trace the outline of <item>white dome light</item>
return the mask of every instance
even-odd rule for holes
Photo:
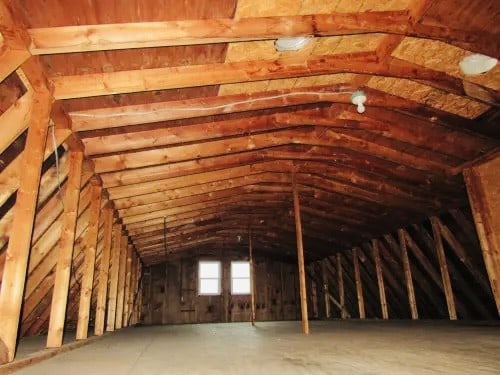
[[[275,40],[275,47],[278,52],[289,51],[296,51],[301,49],[307,45],[311,41],[312,37],[286,37]]]
[[[472,54],[462,59],[462,60],[459,64],[461,70],[464,75],[479,75],[485,73],[489,71],[495,67],[498,61],[497,59],[485,55],[479,54]]]

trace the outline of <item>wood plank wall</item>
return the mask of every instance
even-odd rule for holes
[[[220,260],[222,264],[222,291],[220,296],[198,296],[198,264],[199,258],[194,257],[156,265],[145,269],[144,280],[142,313],[141,320],[143,324],[167,324],[250,321],[251,307],[250,295],[240,296],[232,296],[230,292],[230,262],[234,260],[245,260],[229,258],[201,258],[205,260]],[[255,278],[256,321],[283,320],[293,320],[300,319],[300,302],[298,286],[298,276],[297,265],[266,260],[256,259],[254,267]]]

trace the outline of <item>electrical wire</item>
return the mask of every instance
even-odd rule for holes
[[[70,114],[73,117],[107,118],[133,116],[142,116],[160,112],[191,111],[207,111],[219,109],[222,109],[233,106],[258,102],[289,97],[298,96],[336,95],[351,94],[355,91],[349,90],[348,91],[328,92],[306,92],[308,91],[300,92],[295,92],[276,95],[266,97],[243,100],[214,106],[181,108],[161,108],[156,110],[135,112],[133,111],[110,114],[102,114],[84,113],[74,112]]]

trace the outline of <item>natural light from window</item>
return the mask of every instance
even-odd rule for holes
[[[251,289],[250,276],[250,266],[248,261],[232,261],[231,264],[231,295],[245,295],[250,294]]]
[[[221,291],[221,263],[218,261],[199,261],[199,295],[220,295]]]

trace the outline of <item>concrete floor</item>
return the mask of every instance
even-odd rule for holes
[[[311,322],[311,336],[300,335],[300,322],[257,323],[255,328],[246,323],[140,327],[122,330],[86,346],[58,356],[18,372],[20,374],[52,375],[61,374],[205,374],[277,374],[281,375],[298,374],[398,374],[500,374],[500,326],[471,325],[447,322],[355,321],[338,321],[320,322]]]

